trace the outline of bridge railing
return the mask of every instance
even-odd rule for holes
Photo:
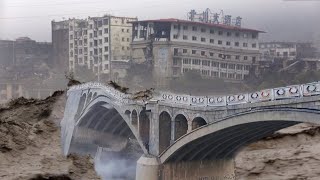
[[[195,96],[184,94],[178,94],[167,92],[160,92],[160,95],[154,98],[166,103],[170,103],[191,106],[208,106],[217,107],[221,106],[234,105],[248,103],[254,103],[258,102],[271,101],[285,99],[289,99],[309,96],[320,95],[320,82],[315,82],[306,84],[298,85],[293,85],[289,86],[270,89],[266,89],[250,93],[242,93],[234,95],[220,96]]]
[[[95,82],[90,82],[84,84],[73,86],[68,90],[68,93],[77,90],[94,89],[99,89],[118,100],[118,102],[119,102],[127,104],[134,103],[134,102],[135,101],[131,100],[131,96],[130,94],[126,94],[121,92],[110,86],[107,86],[101,83]]]

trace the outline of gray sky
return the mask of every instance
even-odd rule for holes
[[[243,16],[243,27],[256,28],[268,32],[263,35],[263,39],[274,40],[298,41],[320,39],[320,0],[301,0],[299,1],[267,0],[171,0],[75,0],[0,0],[0,39],[14,39],[21,36],[27,36],[38,41],[51,41],[51,30],[50,21],[54,18],[57,22],[63,18],[84,18],[88,16],[101,16],[106,13],[121,16],[132,16],[140,19],[167,18],[171,17],[185,19],[188,11],[195,9],[200,12],[204,10],[208,7],[212,10],[217,12],[223,9],[225,14],[230,14],[234,17],[239,16]]]

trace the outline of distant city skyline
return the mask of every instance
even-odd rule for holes
[[[89,1],[79,0],[49,0],[45,3],[40,0],[2,0],[0,3],[0,39],[15,39],[22,36],[26,36],[38,41],[51,41],[51,20],[59,21],[70,18],[86,18],[89,16],[101,16],[105,14],[111,14],[117,16],[122,16],[137,17],[141,19],[178,18],[183,19],[187,19],[187,14],[192,8],[199,12],[209,8],[217,13],[224,9],[224,14],[229,14],[235,17],[240,15],[243,19],[243,27],[253,28],[266,31],[262,36],[262,40],[273,41],[273,40],[284,41],[319,41],[319,34],[320,26],[319,22],[320,14],[317,10],[320,8],[320,1],[293,1],[271,0],[202,0],[202,2],[192,0],[179,0],[175,1],[167,0],[158,1],[154,0],[140,0],[133,3],[129,0],[108,1],[96,0]]]

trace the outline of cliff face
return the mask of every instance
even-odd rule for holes
[[[298,125],[282,130],[276,133],[271,137],[266,138],[250,145],[242,150],[236,157],[236,174],[239,180],[257,180],[255,179],[264,180],[320,180],[320,128],[319,126],[304,124],[298,124]]]
[[[43,180],[47,179],[54,180],[67,180],[71,179],[78,180],[89,180],[100,179],[95,173],[92,159],[87,156],[83,156],[71,155],[67,158],[62,155],[60,140],[59,122],[63,116],[64,105],[65,98],[63,92],[56,92],[53,96],[43,100],[29,100],[22,98],[12,101],[5,106],[0,108],[0,180]]]

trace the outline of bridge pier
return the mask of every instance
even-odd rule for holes
[[[234,159],[216,160],[191,161],[169,163],[161,164],[157,157],[147,157],[143,156],[137,161],[136,178],[138,180],[221,180],[235,180]]]

